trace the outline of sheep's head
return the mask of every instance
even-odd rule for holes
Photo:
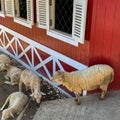
[[[6,120],[12,117],[14,118],[14,116],[10,110],[9,109],[5,109],[2,113],[2,115],[1,120]]]
[[[30,96],[33,96],[36,100],[37,103],[40,103],[41,101],[42,95],[46,95],[46,94],[40,91],[41,92],[36,91]]]
[[[0,63],[0,71],[4,71],[8,69],[10,65],[5,63]]]
[[[19,84],[20,78],[20,74],[14,74],[12,77],[11,81],[11,85],[15,85]]]
[[[6,70],[6,65],[4,63],[0,63],[0,71],[2,71]]]
[[[64,78],[64,71],[60,71],[60,70],[56,72],[53,76],[51,80],[54,82],[58,82],[62,83]]]

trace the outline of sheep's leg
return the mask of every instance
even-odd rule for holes
[[[8,96],[4,104],[0,110],[1,112],[3,110],[8,103],[10,99],[10,96]]]
[[[4,79],[9,79],[9,77],[7,73],[4,77],[6,78]]]
[[[82,93],[76,93],[76,97],[75,100],[77,105],[80,105],[80,94]]]
[[[22,84],[23,84],[21,80],[19,83],[19,91],[22,92]]]
[[[103,100],[107,92],[107,89],[108,85],[101,85],[100,88],[102,90],[101,94],[100,99]]]
[[[33,93],[29,96],[31,96],[33,101],[35,101],[34,95],[34,91],[35,90],[31,89],[31,93]]]

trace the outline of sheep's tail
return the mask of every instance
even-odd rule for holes
[[[114,71],[112,71],[111,74],[111,81],[109,82],[113,82],[114,78]]]

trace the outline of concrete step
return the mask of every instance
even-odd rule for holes
[[[86,96],[81,97],[81,105],[76,105],[74,101],[74,98],[61,99],[57,100],[42,102],[39,109],[38,110],[35,115],[33,119],[34,120],[120,120],[120,91],[113,91],[115,92],[110,92],[106,94],[105,100],[99,100],[99,95],[101,94],[94,94]]]

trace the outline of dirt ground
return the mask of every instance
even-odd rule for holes
[[[42,97],[42,98],[41,102],[46,101],[58,99],[62,99],[67,97],[62,93],[56,88],[55,88],[49,84],[47,82],[43,81],[41,87],[41,91],[45,93],[46,93],[46,95]],[[0,108],[1,108],[9,94],[12,94],[10,93],[18,91],[18,86],[19,85],[13,86],[3,83],[7,80],[4,77],[4,75],[7,73],[5,72],[0,72]],[[33,117],[37,110],[40,106],[40,104],[37,104],[35,101],[31,101],[22,119],[23,120],[32,120]],[[30,91],[27,91],[26,93],[25,88],[23,88],[23,92],[27,95],[29,96],[30,95]],[[15,63],[14,65],[20,67],[22,66],[16,62]],[[16,115],[14,119],[9,119],[12,120],[16,120],[17,116]],[[0,112],[0,117],[1,119],[2,112]]]

